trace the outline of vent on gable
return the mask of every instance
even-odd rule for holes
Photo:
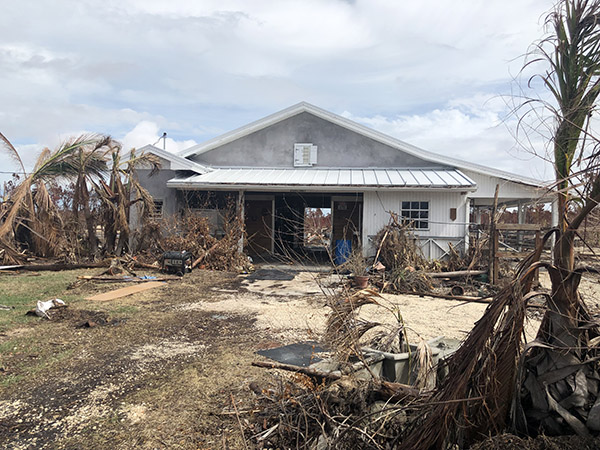
[[[309,167],[315,165],[317,162],[317,146],[313,145],[310,143],[295,143],[294,146],[294,167]]]

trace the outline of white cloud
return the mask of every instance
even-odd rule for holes
[[[553,175],[551,168],[543,159],[544,142],[539,135],[529,135],[530,142],[524,142],[520,145],[516,142],[514,132],[517,126],[518,117],[506,116],[508,107],[503,107],[500,99],[487,99],[481,95],[477,95],[472,98],[454,100],[443,108],[419,114],[384,117],[379,115],[373,116],[358,116],[346,111],[341,115],[409,143],[433,152],[475,163],[535,178],[548,179]]]
[[[503,2],[404,2],[388,0],[290,0],[275,2],[271,0],[169,0],[85,0],[75,3],[57,0],[50,5],[43,2],[9,2],[3,6],[0,25],[8,39],[0,45],[0,97],[3,103],[0,113],[0,130],[17,144],[40,148],[75,130],[88,130],[123,138],[125,148],[155,143],[165,129],[169,134],[167,149],[173,151],[235,128],[304,99],[333,112],[349,111],[364,123],[432,151],[449,151],[481,163],[489,162],[522,171],[529,169],[520,161],[510,163],[514,141],[502,124],[503,106],[493,99],[510,92],[511,74],[517,73],[529,44],[542,35],[541,18],[551,5],[545,0],[507,0]]]
[[[140,148],[148,144],[153,144],[161,148],[163,148],[162,134],[157,123],[148,121],[142,121],[123,137],[122,142],[123,149],[128,150],[134,148]],[[165,144],[165,150],[176,153],[197,144],[197,142],[193,140],[189,140],[177,141],[167,136]]]

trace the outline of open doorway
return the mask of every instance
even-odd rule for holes
[[[327,251],[331,246],[332,226],[332,219],[331,208],[313,207],[305,207],[304,212],[304,245],[305,249],[313,251],[323,250]]]

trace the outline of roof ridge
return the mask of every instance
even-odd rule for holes
[[[307,102],[303,101],[296,104],[211,139],[203,143],[193,146],[178,153],[179,156],[186,158],[193,155],[198,155],[245,136],[303,112],[307,112],[350,130],[421,159],[432,162],[449,165],[458,168],[501,178],[516,182],[541,187],[545,182],[532,178],[514,174],[509,172],[469,162],[426,150],[408,143],[379,131],[337,114],[323,109]]]

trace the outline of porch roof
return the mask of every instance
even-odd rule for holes
[[[167,182],[167,187],[186,189],[279,189],[341,190],[406,189],[451,189],[472,190],[476,189],[476,183],[458,169],[398,168],[325,168],[321,169],[311,168],[305,169],[291,168],[218,168],[210,172],[183,178],[173,178]]]

